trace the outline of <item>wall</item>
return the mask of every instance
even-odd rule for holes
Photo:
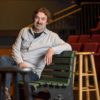
[[[32,21],[32,12],[37,8],[43,6],[47,7],[52,13],[64,8],[68,5],[68,1],[70,0],[1,0],[0,3],[0,30],[16,30],[21,28],[31,23]]]

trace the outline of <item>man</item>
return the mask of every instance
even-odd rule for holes
[[[28,76],[27,75],[27,79],[30,83],[30,81],[34,81],[38,80],[41,76],[41,74],[46,64],[47,65],[48,65],[52,63],[52,56],[55,54],[59,54],[63,51],[72,50],[71,46],[67,43],[66,43],[62,40],[61,40],[57,34],[47,29],[46,26],[50,21],[51,19],[51,15],[47,8],[40,8],[36,10],[33,16],[33,24],[30,26],[25,27],[22,29],[21,30],[12,48],[12,56],[15,62],[17,63],[18,67],[24,71],[25,70],[28,68],[32,69],[31,70],[31,74],[30,72]],[[30,100],[32,100],[32,96],[30,94]]]
[[[46,26],[49,22],[51,20],[51,16],[49,11],[45,8],[40,8],[35,11],[33,18],[33,25],[31,26],[26,27],[21,30],[17,39],[14,45],[13,46],[12,53],[13,51],[13,57],[16,62],[17,63],[19,67],[23,69],[27,67],[31,67],[33,71],[37,76],[39,79],[40,77],[42,72],[46,64],[48,65],[52,63],[52,56],[55,54],[59,54],[63,51],[68,50],[72,50],[71,46],[67,43],[66,43],[62,40],[61,40],[57,34],[47,29]],[[33,75],[32,77],[34,77]]]
[[[66,43],[62,40],[61,40],[57,34],[47,29],[46,26],[50,21],[51,19],[51,15],[47,8],[40,8],[36,10],[33,16],[33,24],[32,26],[24,27],[20,32],[15,43],[12,48],[12,52],[13,56],[12,56],[17,64],[19,68],[23,69],[24,70],[26,68],[30,68],[32,69],[32,73],[28,76],[29,80],[33,81],[38,80],[41,76],[41,74],[46,64],[47,65],[48,65],[52,63],[52,56],[55,54],[59,54],[63,51],[68,50],[72,50],[71,46],[67,43]]]

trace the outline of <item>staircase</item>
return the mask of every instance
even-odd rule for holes
[[[66,41],[66,39],[70,33],[71,34],[76,33],[74,32],[75,26],[75,22],[74,21],[76,20],[74,20],[77,13],[79,13],[81,11],[81,7],[77,4],[75,3],[73,4],[72,4],[67,7],[66,8],[54,13],[53,16],[53,20],[48,24],[48,28],[54,31],[55,32],[57,32],[60,37],[64,40]]]

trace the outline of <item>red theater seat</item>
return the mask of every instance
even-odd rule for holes
[[[96,54],[98,47],[99,44],[95,42],[90,42],[88,43],[84,43],[83,46],[83,50],[81,51],[88,52],[95,52]]]
[[[75,51],[81,51],[82,45],[81,43],[71,43],[72,49]]]
[[[80,44],[81,43],[89,42],[90,40],[90,35],[80,35],[79,40]]]
[[[93,34],[91,38],[91,41],[94,42],[99,42],[100,44],[100,34]]]
[[[68,43],[77,43],[79,38],[79,35],[70,35],[67,40]]]
[[[99,47],[96,54],[95,55],[95,62],[97,74],[99,77],[100,79],[100,45],[99,43]]]

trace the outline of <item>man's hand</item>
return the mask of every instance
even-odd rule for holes
[[[51,48],[49,48],[46,53],[44,60],[47,65],[50,65],[52,62],[52,57],[54,53],[53,49]]]
[[[28,67],[25,63],[20,63],[18,64],[19,68],[23,68],[21,69]]]

